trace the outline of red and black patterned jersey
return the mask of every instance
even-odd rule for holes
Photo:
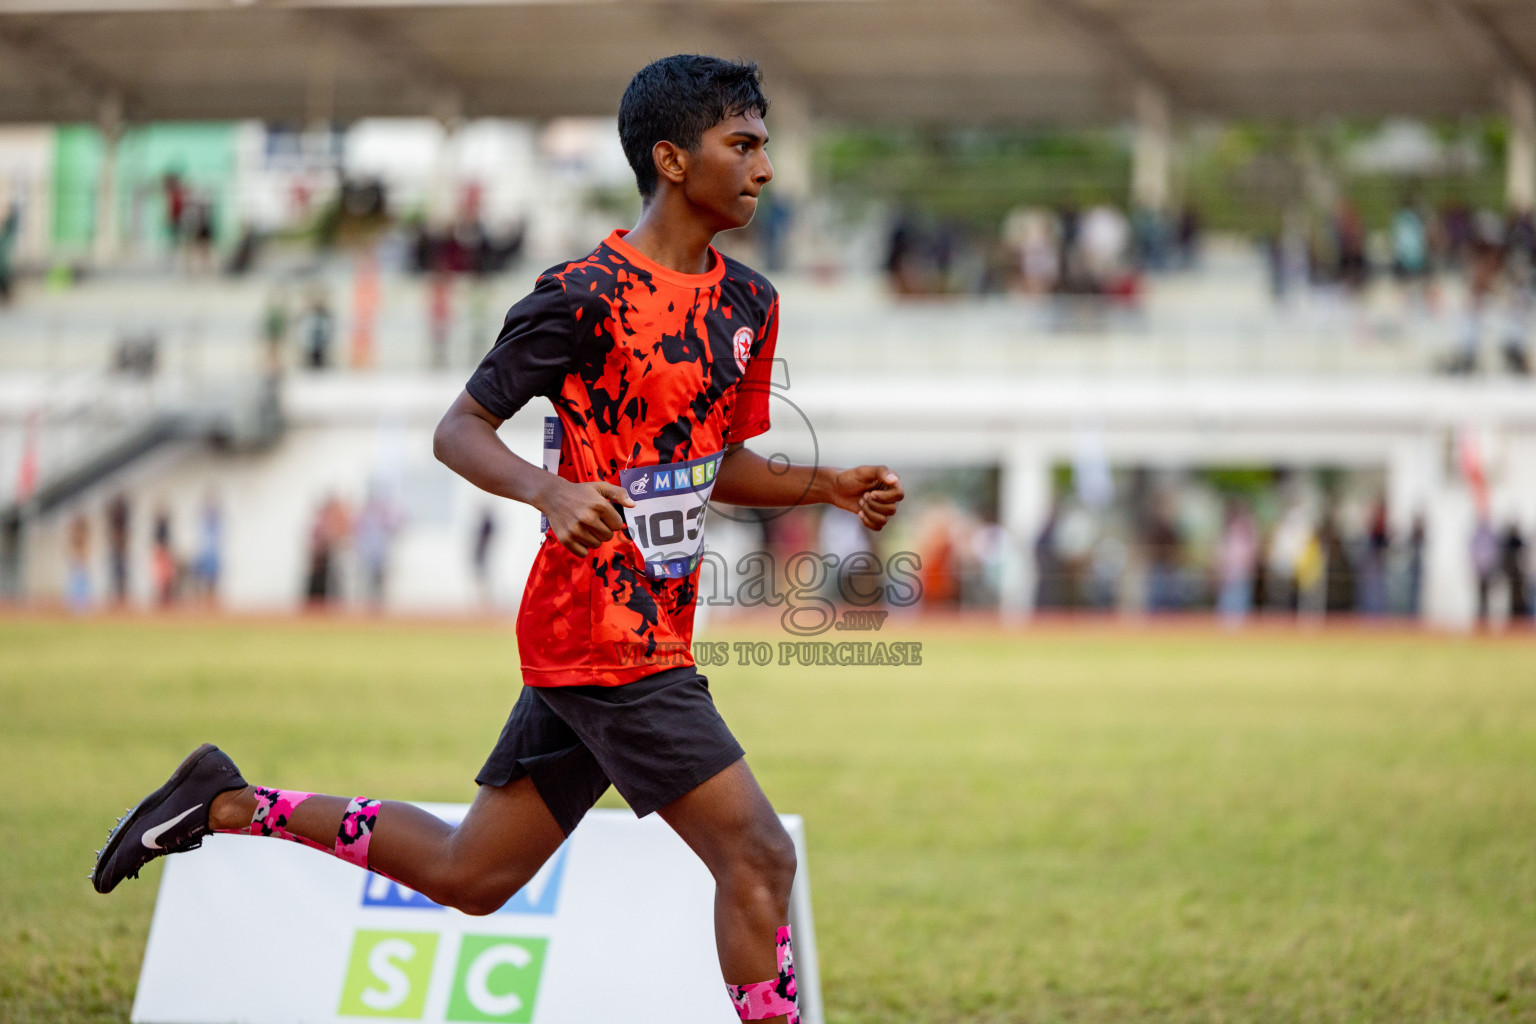
[[[495,416],[506,420],[536,394],[551,399],[563,428],[558,474],[571,481],[605,481],[619,485],[621,471],[697,460],[769,429],[768,399],[778,311],[776,293],[763,276],[711,248],[711,270],[689,275],[659,265],[625,242],[617,230],[586,258],[546,270],[531,294],[511,308],[498,341],[465,386],[470,395]],[[535,686],[620,685],[680,664],[689,664],[698,568],[680,578],[654,579],[646,574],[644,558],[626,529],[583,557],[572,555],[547,531],[521,600],[517,633],[525,683]]]

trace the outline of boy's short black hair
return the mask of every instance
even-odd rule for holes
[[[747,113],[765,117],[769,104],[761,89],[761,74],[756,62],[731,61],[711,56],[679,54],[652,62],[634,76],[621,98],[618,123],[621,142],[643,198],[652,198],[658,182],[652,151],[657,142],[668,141],[691,152],[699,147],[704,132],[727,118]]]

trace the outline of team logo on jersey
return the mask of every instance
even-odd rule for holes
[[[750,350],[754,335],[752,330],[746,326],[737,330],[733,337],[733,350],[737,366],[741,373],[745,373]]]

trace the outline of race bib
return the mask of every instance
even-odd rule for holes
[[[542,466],[548,472],[558,475],[560,455],[563,437],[563,428],[558,417],[544,417],[543,455]],[[540,520],[540,535],[548,533],[550,527],[546,516],[541,513]]]
[[[622,509],[632,538],[644,556],[646,575],[656,580],[689,576],[697,566],[705,545],[704,528],[707,505],[724,451],[689,461],[620,471],[620,482],[636,506]]]

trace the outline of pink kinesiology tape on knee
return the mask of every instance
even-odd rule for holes
[[[336,857],[363,868],[368,867],[368,850],[381,801],[355,797],[349,803],[340,825],[333,852]]]
[[[776,980],[759,982],[746,985],[727,985],[728,992],[741,1021],[762,1020],[784,1015],[789,1024],[799,1024],[797,996],[790,928],[786,925],[778,929],[776,940],[780,975]]]
[[[257,786],[254,790],[256,809],[250,825],[241,828],[218,831],[231,833],[273,837],[299,843],[317,849],[329,852],[329,847],[289,831],[287,827],[294,811],[305,801],[312,797],[313,793],[281,790]]]

